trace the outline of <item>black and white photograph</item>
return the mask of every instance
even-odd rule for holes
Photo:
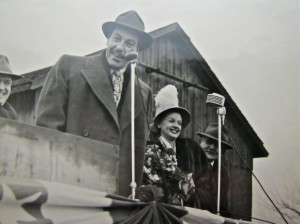
[[[300,223],[300,5],[300,0],[190,0],[186,1],[174,0],[153,1],[135,0],[50,0],[0,0],[0,223],[57,224],[171,224],[213,224],[228,223],[251,224],[257,223],[294,224]]]

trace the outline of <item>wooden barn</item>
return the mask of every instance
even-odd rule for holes
[[[183,134],[186,137],[197,139],[196,132],[203,132],[210,122],[217,122],[217,117],[216,108],[211,107],[206,104],[207,94],[215,92],[225,96],[226,118],[226,126],[234,143],[249,167],[253,170],[253,158],[267,157],[269,152],[264,148],[263,143],[257,135],[217,77],[192,43],[189,37],[177,23],[175,23],[150,32],[154,39],[152,47],[140,53],[137,66],[137,75],[143,80],[152,88],[154,93],[167,84],[175,84],[179,93],[180,106],[187,108],[191,113],[192,120],[190,124]],[[234,218],[250,219],[252,206],[252,175],[234,150],[230,150],[223,161],[226,165],[230,175],[229,204],[229,209],[235,213]],[[21,116],[22,121],[29,124],[33,124],[35,117],[35,110],[40,92],[50,67],[24,74],[25,79],[14,83],[13,94],[9,100]]]

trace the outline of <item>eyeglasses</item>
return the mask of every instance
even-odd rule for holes
[[[218,141],[215,140],[210,138],[206,138],[205,142],[206,140],[206,144],[211,145],[215,145],[217,147],[218,145]]]

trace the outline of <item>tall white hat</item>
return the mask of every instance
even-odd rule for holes
[[[172,111],[177,112],[181,114],[182,120],[182,128],[184,128],[189,124],[190,120],[190,115],[189,111],[182,107],[179,107],[178,97],[178,93],[176,87],[173,85],[168,85],[164,87],[156,94],[156,95],[154,99],[155,101],[156,112],[155,115],[154,122],[158,121],[158,120],[168,112]]]

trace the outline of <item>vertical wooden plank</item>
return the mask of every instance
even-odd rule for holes
[[[177,76],[174,73],[173,67],[174,59],[174,43],[170,37],[166,38],[166,47],[165,45],[166,53],[166,72],[171,75],[173,76]],[[171,84],[170,79],[165,79],[165,85]]]

